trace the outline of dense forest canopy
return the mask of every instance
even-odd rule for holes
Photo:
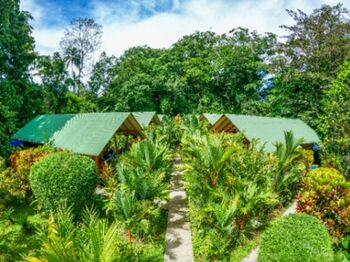
[[[19,0],[0,0],[0,155],[6,155],[9,151],[8,142],[10,135],[34,116],[44,113],[90,112],[101,111],[148,111],[152,110],[169,115],[206,112],[224,112],[291,117],[301,118],[317,129],[326,141],[333,141],[332,148],[345,151],[349,150],[344,145],[344,139],[349,139],[350,107],[345,105],[349,103],[350,18],[349,11],[341,4],[332,6],[324,5],[308,14],[298,10],[287,10],[286,14],[294,18],[294,24],[290,26],[280,25],[286,30],[283,39],[272,33],[255,32],[245,28],[233,28],[230,32],[220,35],[213,32],[198,32],[185,36],[167,49],[156,49],[145,46],[132,47],[119,57],[109,56],[102,50],[98,50],[103,28],[91,18],[80,18],[72,21],[71,26],[67,28],[56,53],[46,56],[34,52],[35,41],[32,35],[31,14],[21,10]],[[97,62],[92,63],[90,58],[101,52]]]

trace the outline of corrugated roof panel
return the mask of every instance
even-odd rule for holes
[[[165,116],[164,114],[158,114],[158,117],[161,122]]]
[[[112,137],[122,125],[124,121],[129,117],[129,113],[117,112],[111,113],[92,113],[78,114],[67,122],[63,129],[55,133],[52,139],[52,144],[56,147],[67,149],[77,153],[94,156],[99,156]]]
[[[131,113],[133,114],[136,120],[137,120],[141,127],[146,127],[150,125],[153,119],[157,117],[156,112],[135,112]],[[156,121],[159,120],[158,118]]]
[[[270,117],[250,116],[245,115],[225,114],[225,115],[244,135],[248,140],[259,139],[262,143],[266,143],[265,150],[270,152],[275,150],[274,143],[279,142],[285,142],[284,133],[286,131],[292,131],[296,139],[303,138],[304,140],[304,144],[316,143],[321,142],[316,132],[310,127],[306,123],[299,119],[291,119]]]
[[[207,113],[203,113],[203,115],[208,121],[211,125],[214,125],[220,118],[223,114]]]
[[[14,134],[12,138],[23,141],[28,142],[43,144],[49,142],[54,133],[62,129],[66,123],[68,121],[76,115],[74,114],[59,114],[57,115],[42,115],[35,118]]]

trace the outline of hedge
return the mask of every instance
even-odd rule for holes
[[[321,221],[314,217],[301,213],[287,216],[276,221],[263,233],[258,260],[260,262],[288,261],[299,262],[313,262],[326,262],[333,261],[332,241],[326,227],[322,223]]]
[[[92,198],[98,181],[97,177],[95,164],[93,160],[88,157],[66,152],[60,152],[48,156],[36,164],[31,168],[30,179],[30,184],[35,197],[40,207],[47,210],[51,209],[55,210],[64,203],[68,206],[73,206],[74,209],[79,209],[85,206],[88,200]]]

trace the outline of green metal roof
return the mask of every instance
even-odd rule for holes
[[[156,112],[134,112],[132,113],[137,121],[140,125],[141,127],[145,127],[149,126],[154,118],[157,118],[158,121],[160,119],[157,116]]]
[[[292,131],[296,139],[303,138],[304,140],[304,144],[316,143],[321,142],[316,132],[304,122],[298,119],[292,119],[269,117],[249,116],[245,115],[225,114],[226,117],[237,127],[239,131],[243,133],[248,140],[257,139],[263,143],[265,143],[265,150],[271,152],[275,150],[274,143],[276,142],[280,142],[284,143],[284,131]]]
[[[68,121],[64,127],[53,135],[52,140],[53,145],[56,147],[67,149],[77,153],[94,156],[98,156],[103,150],[113,136],[122,125],[124,121],[129,117],[129,113],[117,112],[113,112],[111,113],[92,113],[78,114],[73,118]]]
[[[76,115],[74,114],[60,114],[58,115],[42,115],[35,118],[27,124],[12,136],[13,139],[21,140],[22,141],[43,144],[49,142],[54,133],[59,130],[63,128],[67,121],[68,121]]]
[[[207,113],[203,113],[203,116],[207,119],[210,124],[210,125],[214,125],[220,118],[223,114]]]
[[[160,121],[162,121],[165,116],[164,114],[157,114]]]

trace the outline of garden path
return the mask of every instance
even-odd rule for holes
[[[177,170],[179,163],[180,165],[181,160],[180,156],[176,155],[174,163],[174,167],[171,180],[171,187],[170,198],[168,204],[168,221],[166,235],[166,243],[164,259],[166,262],[170,261],[193,262],[194,260],[190,225],[187,204],[186,198],[186,194],[182,177],[183,173]]]
[[[241,262],[256,262],[258,260],[259,250],[259,246],[258,246],[252,250]],[[295,200],[288,209],[283,213],[282,217],[289,216],[287,215],[292,214],[296,213],[297,202]]]

